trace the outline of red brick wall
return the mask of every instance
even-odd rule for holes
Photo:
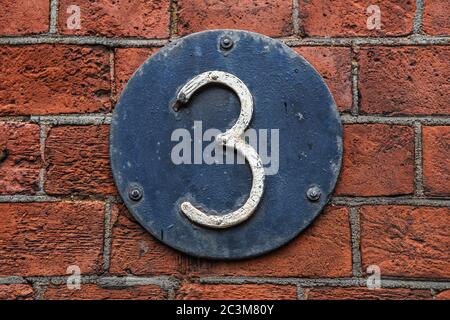
[[[0,13],[0,299],[113,299],[117,298],[156,299],[240,298],[271,299],[346,299],[350,298],[389,299],[449,299],[450,279],[450,25],[448,0],[276,0],[145,0],[127,1],[47,0],[25,1],[2,1]],[[323,76],[337,101],[344,125],[344,157],[342,173],[330,205],[308,230],[286,246],[266,256],[238,262],[214,262],[192,258],[170,249],[154,239],[135,222],[121,203],[115,188],[109,166],[108,135],[111,112],[124,85],[139,64],[173,38],[211,28],[241,28],[279,38],[309,60]],[[69,265],[79,265],[82,275],[81,290],[70,290],[66,285]],[[382,275],[381,290],[369,290],[366,285],[369,265],[378,265]],[[381,8],[381,29],[368,30],[366,8],[373,4]],[[80,30],[69,29],[67,23],[69,5],[78,5],[81,13]]]

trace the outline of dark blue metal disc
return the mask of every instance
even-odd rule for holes
[[[336,105],[322,78],[307,61],[281,42],[255,33],[233,30],[217,30],[193,34],[169,44],[145,62],[135,73],[124,90],[114,112],[111,128],[110,153],[113,173],[117,187],[127,207],[140,224],[154,236],[169,246],[195,256],[217,259],[240,259],[259,255],[277,248],[294,238],[314,220],[326,204],[333,190],[341,167],[342,147],[342,129]],[[257,209],[250,219],[236,226],[224,229],[213,229],[194,224],[180,211],[180,203],[189,198],[193,204],[213,209],[218,214],[238,209],[249,195],[252,181],[251,169],[245,164],[174,164],[171,157],[172,149],[179,142],[170,140],[175,129],[186,128],[193,136],[194,121],[202,121],[203,132],[210,128],[226,131],[238,118],[240,110],[239,100],[233,92],[223,86],[207,86],[193,96],[185,107],[176,112],[172,108],[176,96],[181,87],[197,75],[212,70],[228,72],[240,78],[251,92],[255,104],[250,129],[279,129],[279,168],[276,174],[266,176],[264,194]],[[232,46],[223,41],[224,37],[231,39]],[[272,146],[269,133],[269,152]],[[203,148],[209,143],[203,141]],[[320,192],[318,198],[314,191]]]

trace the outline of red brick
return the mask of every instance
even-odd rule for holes
[[[39,173],[42,161],[40,153],[39,126],[34,124],[18,123],[0,123],[0,194],[18,194],[20,193],[33,194],[39,189]]]
[[[304,34],[310,36],[396,36],[409,34],[412,30],[415,11],[415,1],[411,0],[388,0],[375,2],[371,0],[359,0],[355,1],[335,0],[299,0],[300,16],[300,27]],[[381,13],[381,30],[369,30],[367,27],[367,20],[372,15],[367,13],[367,8],[374,4],[379,6]]]
[[[414,131],[412,127],[397,125],[371,124],[358,124],[344,126],[344,152],[342,169],[336,190],[337,195],[370,196],[379,196],[409,194],[414,192]]]
[[[400,115],[408,114],[429,115],[450,114],[450,100],[448,79],[450,78],[450,69],[447,64],[450,59],[450,47],[430,47],[377,47],[363,48],[360,52],[360,65],[359,82],[361,109],[362,113]]]
[[[381,273],[381,277],[388,276],[431,278],[444,278],[450,276],[450,234],[448,228],[450,224],[450,208],[415,207],[407,206],[366,206],[361,208],[361,241],[362,261],[364,270],[370,265],[379,265]]]
[[[351,276],[352,270],[352,264],[348,210],[342,207],[330,207],[322,213],[308,229],[295,239],[285,246],[267,255],[248,260],[227,262],[200,260],[193,259],[190,266],[192,274],[205,276],[218,275],[253,276],[303,277],[340,277]]]
[[[438,294],[437,293],[436,299],[439,300],[450,300],[450,290],[447,290],[443,291]]]
[[[124,205],[118,205],[113,208],[112,219],[112,245],[111,252],[110,273],[116,274],[153,275],[177,275],[183,270],[184,260],[184,256],[180,253],[163,244],[152,236],[130,216]]]
[[[34,293],[33,289],[30,285],[24,284],[3,284],[5,285],[0,285],[0,300],[32,300],[34,295]]]
[[[153,285],[134,286],[118,288],[113,288],[103,287],[93,284],[81,284],[80,290],[74,289],[68,289],[66,285],[51,285],[44,290],[41,298],[48,300],[123,300],[127,299],[138,300],[155,300],[166,299],[167,297],[166,293],[159,286]]]
[[[17,0],[13,1],[2,1],[0,13],[0,35],[20,35],[40,33],[47,32],[49,28],[49,9],[50,7],[49,0],[35,0],[31,1],[27,0]]]
[[[79,194],[81,195],[104,194],[114,194],[116,193],[109,162],[109,127],[105,125],[103,126],[62,126],[51,129],[48,134],[45,151],[47,170],[44,189],[48,194],[67,195]]]
[[[340,111],[342,112],[351,110],[352,104],[351,73],[351,53],[350,48],[339,48],[317,47],[299,47],[294,49],[312,64],[322,76],[329,87],[332,93]]]
[[[105,49],[97,47],[93,48],[61,45],[32,45],[34,46],[0,47],[0,77],[0,115],[18,115],[98,112],[110,109],[110,77],[109,54]]]
[[[170,1],[166,0],[137,0],[133,1],[125,0],[114,0],[116,1],[104,0],[95,1],[87,0],[60,0],[58,25],[59,29],[62,34],[78,35],[90,35],[114,37],[134,37],[157,38],[165,38],[169,36],[169,13]],[[77,5],[80,9],[80,30],[68,29],[68,20],[72,15],[71,11],[67,12],[70,5]]]
[[[450,8],[450,2],[447,0],[434,0],[432,1],[424,1],[423,23],[423,31],[428,34],[433,35],[450,35],[450,20],[449,16]]]
[[[184,34],[201,31],[208,29],[241,29],[256,32],[270,36],[286,36],[293,33],[293,27],[292,18],[293,12],[291,0],[245,0],[241,1],[235,0],[228,1],[212,0],[179,0],[179,22],[178,26],[180,34]]]
[[[97,202],[62,202],[58,203],[0,203],[0,276],[20,275],[25,276],[37,276],[66,275],[67,267],[71,265],[78,265],[83,274],[94,273],[101,269],[103,236],[103,203]]]
[[[423,153],[423,171],[424,187],[426,195],[439,196],[450,196],[450,126],[437,126],[433,127],[423,127],[422,135]]]
[[[187,283],[182,285],[177,294],[177,299],[188,300],[271,300],[295,300],[297,297],[296,286],[290,285],[251,284],[234,285],[232,284],[199,284]]]
[[[128,81],[132,75],[142,63],[146,61],[149,57],[157,51],[157,49],[149,48],[127,48],[125,49],[117,49],[115,53],[115,84],[116,88],[117,96],[118,97]]]
[[[322,287],[318,288],[314,288],[304,289],[305,298],[309,300],[413,300],[432,299],[431,290],[423,290],[405,289],[401,288],[397,289],[387,289],[383,288],[371,290],[364,287],[335,287],[333,288]]]

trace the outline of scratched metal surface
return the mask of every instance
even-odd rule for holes
[[[250,32],[231,30],[216,30],[194,34],[176,41],[161,49],[137,70],[123,92],[115,109],[111,126],[110,145],[111,165],[117,187],[127,207],[138,222],[154,236],[169,246],[195,256],[217,259],[240,259],[256,256],[278,248],[294,238],[316,218],[328,201],[334,188],[341,167],[342,149],[342,130],[336,105],[323,80],[310,64],[291,49],[276,40]],[[252,217],[239,225],[225,229],[213,229],[196,225],[181,212],[180,203],[190,200],[195,206],[214,209],[215,214],[223,214],[239,208],[248,197],[253,182],[249,166],[244,164],[176,165],[171,161],[171,151],[176,142],[171,141],[171,134],[177,128],[187,128],[193,136],[193,121],[202,121],[203,129],[217,128],[224,132],[235,123],[240,111],[239,99],[231,90],[218,86],[210,86],[202,89],[191,98],[187,106],[175,112],[172,107],[179,89],[196,75],[211,70],[219,70],[233,74],[244,82],[253,96],[254,104],[253,118],[248,128],[261,129],[280,129],[279,173],[265,177],[265,190],[260,203]],[[319,186],[323,193],[318,201],[308,201],[306,191],[313,186]],[[131,201],[128,194],[132,185],[142,187],[143,195],[139,201]],[[220,46],[220,39],[226,35],[233,39],[234,45],[231,50],[223,51]]]

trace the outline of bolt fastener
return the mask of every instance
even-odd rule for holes
[[[308,189],[306,194],[308,199],[311,201],[315,201],[319,200],[319,199],[321,195],[321,190],[317,187],[312,187]]]
[[[129,198],[134,201],[138,201],[142,198],[143,194],[141,189],[137,187],[132,187],[129,192]]]
[[[234,44],[232,39],[230,37],[226,36],[220,39],[220,45],[223,50],[228,50],[232,48]]]

